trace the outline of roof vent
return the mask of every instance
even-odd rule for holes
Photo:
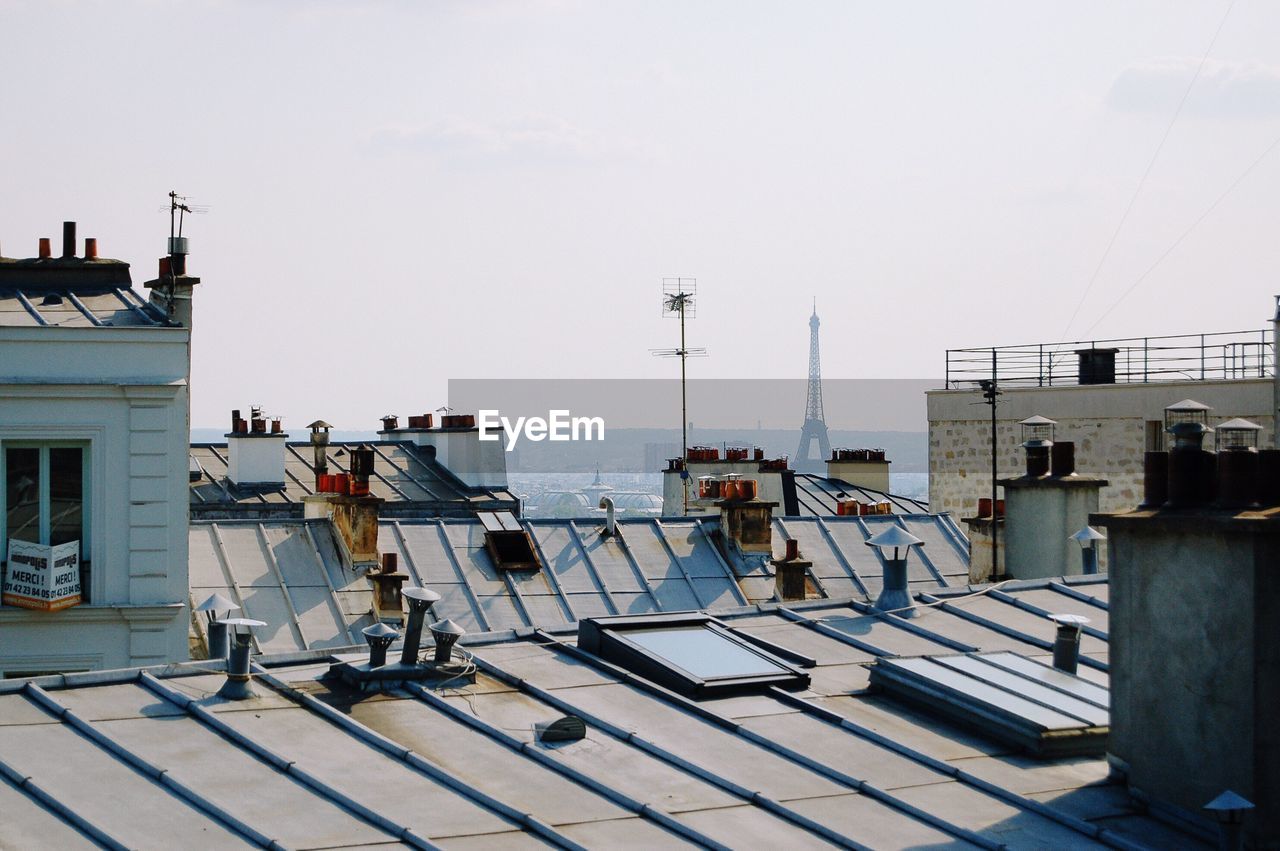
[[[576,741],[583,739],[586,733],[586,725],[583,719],[575,715],[567,715],[550,722],[541,722],[534,724],[534,731],[539,741],[545,743],[554,743]]]
[[[361,631],[370,647],[369,665],[370,669],[386,666],[387,651],[389,647],[401,633],[381,621]]]
[[[1089,617],[1073,614],[1053,614],[1048,616],[1057,624],[1057,632],[1053,648],[1053,664],[1055,668],[1074,675],[1077,671],[1078,667],[1080,640],[1083,625],[1089,623]]]
[[[449,664],[453,647],[466,631],[450,619],[445,619],[432,624],[430,630],[435,644],[434,665],[440,666]]]
[[[874,606],[882,612],[897,614],[905,618],[917,617],[918,613],[909,590],[906,563],[911,547],[922,546],[924,542],[901,527],[895,524],[865,541],[864,545],[877,547],[885,563],[883,588]]]
[[[230,647],[229,642],[228,621],[219,618],[219,613],[225,613],[228,617],[232,611],[240,610],[240,606],[233,601],[218,593],[216,592],[196,607],[195,611],[206,613],[208,620],[206,632],[206,642],[209,659],[227,659]]]
[[[401,596],[409,602],[410,614],[400,661],[402,665],[413,665],[417,663],[421,642],[422,629],[426,615],[430,612],[435,603],[441,599],[441,595],[434,591],[420,587],[410,587],[402,590]]]
[[[264,621],[246,618],[227,618],[221,622],[232,628],[235,639],[230,651],[227,664],[227,678],[218,693],[221,698],[232,700],[243,700],[256,696],[251,684],[251,628],[266,625]]]

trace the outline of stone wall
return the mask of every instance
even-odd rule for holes
[[[1130,510],[1142,499],[1143,456],[1148,447],[1150,423],[1163,423],[1163,407],[1189,397],[1213,406],[1210,425],[1235,417],[1245,417],[1264,427],[1259,445],[1272,446],[1273,424],[1273,382],[1269,379],[1226,380],[1009,389],[1001,396],[997,412],[997,478],[1012,478],[1026,471],[1018,421],[1039,413],[1058,422],[1055,439],[1076,443],[1076,468],[1081,474],[1109,479],[1110,485],[1100,492],[1099,510],[1103,512]],[[978,498],[991,495],[990,409],[982,403],[979,391],[929,391],[929,509],[965,517],[976,515]]]

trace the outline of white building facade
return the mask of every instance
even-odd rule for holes
[[[8,560],[11,539],[49,546],[79,541],[81,603],[53,612],[14,605],[0,605],[0,674],[11,676],[39,672],[92,670],[186,660],[189,613],[187,561],[190,301],[176,312],[167,309],[170,294],[189,298],[194,279],[179,276],[152,305],[132,291],[127,263],[74,255],[74,235],[60,258],[0,259],[0,535],[5,578],[21,566]]]

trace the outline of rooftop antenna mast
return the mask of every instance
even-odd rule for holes
[[[168,210],[170,217],[170,233],[167,246],[168,264],[167,272],[162,266],[160,277],[165,283],[162,290],[166,294],[168,316],[173,319],[176,308],[175,295],[177,278],[186,275],[186,258],[189,252],[188,241],[182,234],[185,214],[202,214],[208,212],[208,207],[189,203],[189,199],[171,190],[169,194],[169,203],[167,207],[162,207],[161,212]]]
[[[689,348],[686,343],[686,319],[696,318],[696,278],[663,278],[662,285],[662,315],[667,318],[680,318],[680,347],[675,349],[655,349],[650,352],[656,357],[679,357],[681,366],[682,462],[681,474],[683,497],[683,514],[688,515],[690,485],[688,469],[688,431],[686,362],[689,357],[707,357],[707,350],[701,347]]]

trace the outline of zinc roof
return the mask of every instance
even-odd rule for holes
[[[260,846],[345,848],[406,844],[422,847],[922,847],[1198,847],[1204,838],[1144,815],[1100,757],[1032,759],[980,734],[866,689],[869,668],[879,656],[955,651],[954,644],[1004,636],[1005,616],[1020,613],[1023,594],[1094,614],[1105,576],[1059,582],[1012,582],[974,596],[970,588],[945,591],[913,621],[869,612],[854,600],[746,606],[716,613],[726,625],[813,657],[810,687],[693,701],[578,649],[573,629],[467,636],[465,650],[477,670],[475,683],[414,684],[373,696],[319,678],[329,665],[324,652],[264,661],[252,699],[233,703],[215,696],[224,675],[194,665],[0,682],[0,846],[100,844],[145,847],[188,841],[199,847]],[[533,725],[568,714],[586,721],[585,739],[553,744],[538,742]],[[1106,686],[1105,650],[1085,649],[1087,676]],[[1051,651],[1012,637],[1022,655],[1043,661]],[[1046,618],[1036,635],[1053,635]]]
[[[477,518],[383,519],[379,525],[378,552],[393,553],[410,584],[429,587],[443,596],[434,611],[473,632],[564,626],[586,617],[728,608],[776,598],[774,569],[767,558],[748,560],[717,544],[719,521],[693,517],[619,519],[615,537],[603,537],[601,523],[561,519],[507,520],[529,533],[544,569],[534,572],[498,570],[485,546],[485,525]],[[372,624],[372,583],[344,563],[327,520],[193,520],[189,532],[189,580],[192,606],[218,592],[242,605],[241,615],[269,622],[254,636],[264,653],[304,650],[360,643],[359,630]],[[798,538],[802,557],[813,562],[808,581],[811,597],[875,599],[882,587],[883,563],[877,550],[862,542],[888,525],[899,525],[927,542],[907,556],[911,588],[934,593],[968,583],[968,554],[949,518],[927,514],[868,517],[774,518],[773,556],[784,557],[786,538]],[[204,644],[200,620],[193,622],[193,639]]]
[[[369,482],[370,494],[393,503],[435,504],[438,510],[444,503],[455,503],[465,513],[486,508],[513,507],[518,501],[509,491],[468,487],[444,467],[407,442],[374,441],[370,442],[336,442],[329,445],[326,452],[330,472],[349,473],[351,450],[364,446],[374,449],[374,470]],[[287,441],[285,448],[285,486],[279,489],[239,488],[227,479],[229,452],[226,444],[203,443],[191,444],[190,457],[199,465],[199,478],[190,486],[190,501],[195,517],[228,517],[227,509],[248,511],[270,509],[289,511],[301,516],[303,497],[315,493],[314,450],[309,441]]]

